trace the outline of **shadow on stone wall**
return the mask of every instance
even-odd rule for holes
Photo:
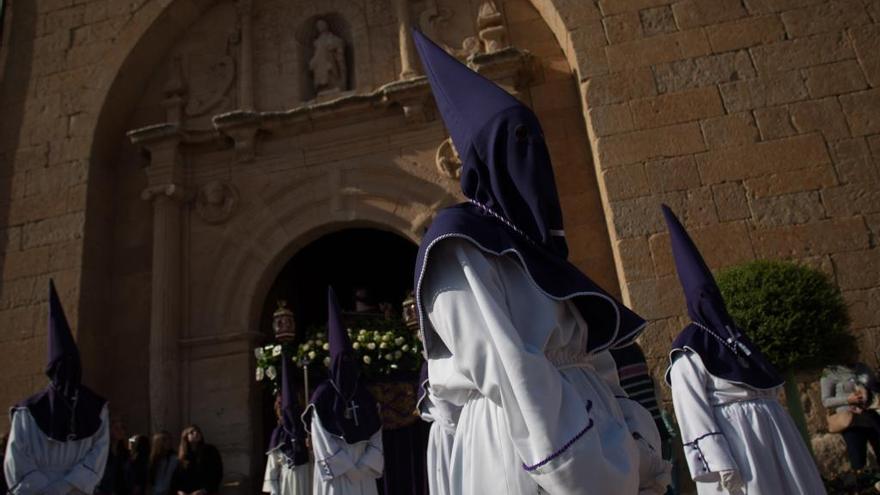
[[[0,228],[0,273],[7,273],[7,263],[13,263],[8,253],[22,249],[22,226],[9,226],[14,182],[18,180],[21,185],[26,168],[36,166],[40,153],[44,158],[48,151],[39,151],[36,146],[28,148],[21,145],[23,141],[21,133],[32,70],[34,42],[37,16],[35,2],[25,1],[12,4],[7,3],[0,35],[0,124]],[[10,284],[0,282],[0,312],[22,304],[28,304],[33,290],[33,280],[25,279],[18,283]],[[22,376],[8,377],[0,378],[0,407],[7,408],[15,401],[24,398],[15,396],[30,391],[30,380],[22,380]],[[0,343],[21,338],[14,318],[6,318],[0,326]],[[9,420],[6,414],[0,420],[0,431],[5,431]]]

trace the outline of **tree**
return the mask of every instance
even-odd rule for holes
[[[841,361],[846,354],[854,351],[854,339],[848,331],[849,319],[846,305],[839,290],[823,272],[790,262],[758,260],[730,268],[720,273],[717,281],[729,312],[739,327],[744,330],[770,361],[786,378],[785,392],[788,409],[810,446],[803,409],[794,375],[795,371],[813,370]]]

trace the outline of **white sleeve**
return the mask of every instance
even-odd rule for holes
[[[430,268],[422,285],[423,299],[432,326],[451,353],[455,367],[471,381],[483,396],[500,406],[509,429],[508,433],[523,467],[535,481],[550,493],[577,493],[585,483],[584,474],[595,470],[582,468],[596,462],[594,453],[586,452],[597,440],[591,437],[593,420],[578,393],[545,356],[543,348],[528,342],[524,337],[537,329],[518,327],[507,305],[507,289],[501,281],[499,258],[484,254],[466,241],[446,241],[433,247]],[[535,290],[530,286],[521,290]]]
[[[11,429],[4,458],[4,471],[9,492],[13,494],[42,494],[51,482],[38,468],[30,447],[30,441],[28,433],[29,425],[31,430],[37,427],[35,423],[25,409],[17,409],[12,414]]]
[[[356,466],[346,448],[347,444],[340,438],[326,431],[322,426],[317,412],[313,408],[311,416],[311,438],[316,464],[323,480],[328,481],[343,475]]]
[[[264,482],[262,488],[262,492],[269,493],[272,495],[279,495],[280,491],[280,477],[281,465],[278,461],[277,456],[274,451],[267,454],[267,461],[264,478]]]
[[[384,468],[384,457],[383,450],[382,429],[380,429],[372,435],[366,448],[356,463],[356,468],[359,472],[360,477],[376,479],[382,476]]]
[[[706,482],[719,480],[718,472],[737,469],[736,463],[725,437],[715,421],[713,409],[708,399],[706,385],[709,377],[698,357],[688,351],[677,355],[672,365],[670,375],[673,403],[677,420],[680,428],[685,457],[692,477],[695,481]]]
[[[83,493],[92,493],[102,478],[106,466],[109,449],[109,416],[107,404],[102,409],[100,418],[101,422],[99,429],[92,437],[92,446],[83,458],[68,471],[64,478],[66,482],[75,487]]]
[[[639,453],[639,495],[656,494],[664,494],[671,481],[671,464],[662,458],[662,451],[661,438],[656,423],[648,410],[638,402],[628,397],[627,393],[621,387],[616,363],[610,352],[605,351],[596,355],[594,362],[596,370],[604,379],[616,397],[628,428],[636,442]]]

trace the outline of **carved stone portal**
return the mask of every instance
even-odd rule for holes
[[[323,19],[318,19],[315,26],[318,34],[313,42],[314,51],[309,61],[309,68],[312,73],[312,79],[314,90],[317,95],[346,90],[347,86],[348,69],[345,54],[345,41],[331,31],[328,23]]]
[[[459,155],[452,142],[451,138],[447,138],[439,146],[435,154],[435,161],[438,171],[443,175],[451,179],[459,179],[460,177],[462,163]]]
[[[196,210],[201,219],[207,223],[212,224],[219,224],[229,219],[232,215],[238,203],[239,196],[237,191],[232,185],[216,180],[212,180],[199,189],[195,204]]]
[[[480,30],[479,36],[485,47],[485,53],[492,53],[501,50],[506,47],[506,29],[503,23],[503,17],[493,0],[484,0],[479,9],[477,21]]]

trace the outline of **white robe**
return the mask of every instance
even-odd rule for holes
[[[313,479],[314,495],[374,495],[378,493],[376,479],[381,477],[384,469],[384,460],[381,428],[370,439],[353,444],[346,443],[344,439],[325,430],[322,426],[317,412],[313,410],[311,416],[311,440],[315,458]]]
[[[421,287],[421,299],[430,322],[446,349],[430,349],[429,368],[432,389],[439,398],[462,407],[453,442],[450,464],[450,494],[475,494],[638,494],[640,459],[647,447],[633,439],[629,417],[646,428],[641,437],[660,439],[649,413],[636,403],[627,399],[616,381],[613,358],[606,351],[597,356],[586,354],[587,327],[573,303],[552,299],[534,285],[526,271],[514,259],[485,254],[466,240],[446,239],[431,250],[430,262]],[[659,441],[654,447],[659,461]]]
[[[267,452],[267,462],[262,491],[274,495],[310,495],[312,491],[312,472],[314,468],[312,462],[297,466],[288,463],[285,455],[278,448]]]
[[[61,442],[50,438],[44,434],[26,407],[13,409],[12,421],[4,463],[4,469],[10,493],[26,495],[51,495],[92,493],[102,477],[106,465],[109,443],[108,409],[105,404],[100,416],[101,424],[98,431],[92,436],[78,440]]]
[[[420,415],[423,420],[431,423],[427,448],[427,477],[429,493],[433,495],[444,495],[451,494],[450,479],[450,465],[457,422],[461,411],[460,407],[445,401],[435,396],[429,387],[427,391],[427,396],[423,398],[420,407]]]
[[[719,471],[738,469],[745,488],[732,494],[769,495],[826,494],[824,486],[815,464],[794,423],[777,399],[779,389],[757,390],[715,377],[708,373],[699,355],[688,351],[677,355],[670,372],[674,408],[679,425],[687,463],[700,495],[729,493],[719,487]]]

